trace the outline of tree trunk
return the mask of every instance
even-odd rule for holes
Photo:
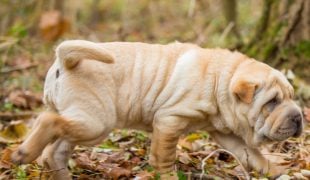
[[[256,30],[256,32],[251,41],[243,47],[242,51],[249,55],[265,62],[279,69],[291,69],[295,73],[304,78],[309,84],[310,80],[310,72],[309,74],[310,66],[310,0],[297,0],[293,1],[289,0],[265,0],[260,21]]]

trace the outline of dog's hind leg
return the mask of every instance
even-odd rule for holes
[[[48,174],[50,178],[56,180],[61,179],[65,180],[70,178],[71,180],[69,171],[67,167],[70,156],[74,148],[74,145],[63,139],[57,139],[54,143],[47,145],[43,151],[42,156],[41,154],[41,159],[44,166],[49,171]]]
[[[37,158],[41,154],[43,150],[49,143],[53,143],[59,138],[64,139],[71,143],[75,144],[79,144],[79,142],[92,142],[97,139],[99,140],[103,138],[103,135],[107,134],[103,123],[87,121],[87,120],[74,119],[74,120],[63,117],[55,113],[47,112],[43,112],[37,119],[37,121],[33,129],[30,134],[26,139],[20,146],[17,151],[12,154],[12,161],[17,164],[22,164],[29,163]]]

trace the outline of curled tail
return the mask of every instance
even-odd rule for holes
[[[64,67],[68,69],[72,69],[73,68],[83,59],[90,59],[100,61],[106,63],[113,63],[114,59],[112,55],[106,50],[102,47],[96,43],[88,41],[82,40],[69,40],[62,42],[56,49],[56,55],[59,60]]]

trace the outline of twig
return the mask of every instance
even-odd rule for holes
[[[21,67],[14,67],[10,69],[5,69],[1,71],[0,70],[0,74],[5,74],[12,73],[12,72],[24,70],[33,68],[37,66],[37,64],[32,64],[27,66]]]
[[[235,25],[235,23],[234,22],[230,22],[224,30],[221,35],[219,39],[219,42],[222,43],[223,41],[231,30],[232,30]]]
[[[306,1],[300,1],[299,6],[297,8],[296,12],[295,12],[293,17],[291,21],[290,23],[289,21],[289,26],[282,41],[282,45],[283,45],[289,40],[291,35],[297,26],[297,25],[301,20],[302,13],[304,6],[304,2]]]
[[[188,7],[188,12],[187,16],[190,18],[193,16],[195,8],[196,0],[190,0],[189,9]]]
[[[57,171],[59,171],[64,169],[66,168],[58,168],[60,169],[46,170],[39,169],[40,172],[45,173],[51,173]],[[34,172],[37,171],[39,170],[37,170],[30,170]]]
[[[276,156],[280,157],[289,158],[293,158],[289,155],[288,155],[281,153],[262,153],[262,155]]]
[[[37,114],[33,112],[29,112],[15,113],[4,113],[0,112],[0,120],[2,121],[6,121],[21,119],[27,119],[31,118],[31,117],[36,115]]]
[[[202,160],[202,166],[201,164],[202,173],[200,175],[200,179],[202,179],[202,178],[205,173],[205,168],[204,168],[206,164],[205,161],[207,160],[216,153],[221,151],[229,154],[234,157],[234,158],[238,163],[240,165],[244,175],[247,180],[251,179],[250,178],[250,177],[246,170],[238,158],[232,153],[224,149],[218,149],[212,152],[206,157]]]
[[[201,178],[201,174],[198,173],[186,172],[183,174],[187,175],[188,179],[195,178],[193,179],[197,178]],[[216,176],[203,174],[202,177],[202,178],[207,179],[215,179],[219,177]]]
[[[248,148],[244,148],[244,150],[246,154],[246,159],[247,165],[246,163],[248,169],[249,167],[249,155],[247,149]]]

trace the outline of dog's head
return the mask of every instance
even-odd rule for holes
[[[297,137],[301,134],[303,126],[303,120],[301,110],[293,100],[294,92],[293,88],[282,73],[262,63],[253,60],[241,64],[234,74],[230,86],[231,95],[234,100],[235,106],[234,112],[236,117],[240,117],[240,119],[245,119],[247,123],[251,130],[252,138],[251,143],[258,144],[269,141],[279,141],[284,140],[290,137]]]

